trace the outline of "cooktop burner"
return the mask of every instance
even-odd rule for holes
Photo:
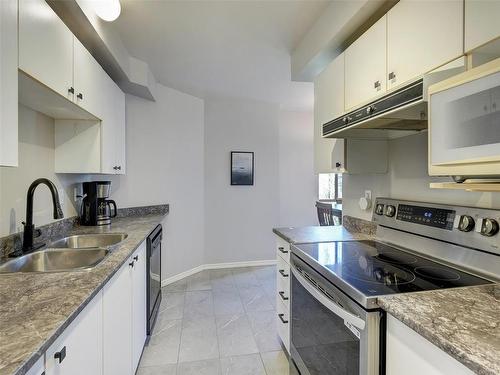
[[[374,257],[384,262],[394,263],[399,264],[412,264],[417,262],[417,258],[414,256],[410,254],[400,251],[385,251],[381,253],[380,253]]]
[[[443,268],[442,266],[437,267],[435,266],[424,266],[415,268],[415,273],[425,278],[433,279],[438,280],[445,280],[452,281],[460,279],[460,275],[453,270],[447,268]]]
[[[379,242],[366,240],[367,241],[353,241],[305,244],[295,245],[293,252],[297,256],[327,277],[331,274],[336,278],[368,297],[391,294],[487,284],[491,282],[484,279],[419,256]]]
[[[359,262],[353,261],[345,264],[344,269],[344,273],[349,277],[369,283],[372,283],[388,285],[400,285],[412,282],[417,277],[412,273],[388,264],[381,262],[374,261],[370,263],[366,262]]]

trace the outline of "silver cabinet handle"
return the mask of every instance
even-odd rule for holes
[[[396,74],[394,72],[390,72],[388,76],[389,80],[394,80],[396,78]]]
[[[286,301],[287,300],[289,300],[289,297],[285,297],[285,295],[284,291],[280,291],[279,294],[282,299]]]
[[[70,94],[74,94],[74,89],[75,88],[71,87],[68,89],[68,93]]]
[[[375,89],[379,89],[381,86],[381,85],[380,81],[376,81],[375,83],[374,81],[374,87]]]
[[[81,93],[80,92],[77,96],[78,99],[83,100],[83,94]]]
[[[299,272],[292,268],[292,272],[294,276],[299,282],[313,297],[336,315],[341,318],[350,323],[359,329],[364,330],[366,324],[364,320],[348,311],[327,297],[307,281]]]
[[[279,319],[281,320],[283,324],[288,324],[289,321],[284,319],[284,314],[278,314]]]
[[[283,277],[289,277],[289,274],[286,274],[284,270],[282,269],[278,271]]]
[[[278,247],[278,249],[281,253],[286,254],[289,252],[283,248],[285,247]]]

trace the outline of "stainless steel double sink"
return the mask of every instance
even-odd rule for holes
[[[57,272],[90,269],[99,264],[111,251],[107,248],[121,242],[129,236],[125,233],[100,233],[98,234],[87,234],[75,235],[63,238],[52,243],[45,249],[14,258],[5,263],[0,266],[0,273],[37,272]]]

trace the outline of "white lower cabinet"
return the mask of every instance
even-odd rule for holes
[[[44,360],[45,362],[45,358],[43,355],[26,373],[26,375],[45,375],[45,365]]]
[[[276,235],[277,267],[277,293],[276,297],[277,301],[276,306],[277,313],[276,320],[278,334],[287,352],[290,353],[290,296],[291,292],[290,283],[291,276],[290,263],[290,244]]]
[[[463,365],[410,328],[388,313],[387,317],[386,356],[386,375],[423,375],[473,375],[474,373]]]
[[[113,277],[103,290],[103,329],[104,375],[121,375],[134,374],[140,358],[146,337],[146,265],[145,260],[147,243],[143,242],[136,251]]]
[[[102,306],[102,293],[99,293],[85,308],[61,335],[56,340],[45,353],[45,375],[98,375],[102,374]]]
[[[27,375],[131,375],[135,373],[138,366],[146,339],[146,320],[147,316],[146,307],[146,241],[144,241],[121,268],[56,340],[45,353],[43,357],[28,370]]]
[[[132,296],[131,289],[132,285],[131,268],[127,262],[114,276],[105,287],[103,291],[103,322],[104,374],[115,375],[127,375],[132,373],[131,353],[132,351]]]
[[[144,242],[134,254],[133,259],[135,262],[132,274],[132,369],[134,374],[138,366],[146,339],[146,322],[147,318],[146,305],[146,258],[147,254],[146,249],[146,243]]]

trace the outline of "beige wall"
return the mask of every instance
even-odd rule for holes
[[[451,204],[489,208],[500,208],[500,193],[484,193],[433,189],[429,188],[429,182],[446,181],[452,181],[448,178],[432,178],[428,176],[427,167],[427,133],[417,135],[389,141],[389,173],[382,175],[344,175],[344,214],[371,220],[372,211],[362,211],[358,205],[359,198],[363,195],[365,190],[372,190],[373,197],[382,196],[420,201]]]
[[[26,194],[29,186],[36,178],[45,177],[54,182],[58,188],[65,188],[65,194],[60,198],[65,216],[72,216],[76,213],[71,199],[73,183],[85,177],[78,175],[54,175],[54,120],[39,113],[20,105],[19,110],[19,168],[0,167],[0,237],[22,230],[21,222],[25,220],[26,202]],[[52,202],[49,190],[42,184],[36,189],[34,204],[34,221],[37,226],[52,222]]]

